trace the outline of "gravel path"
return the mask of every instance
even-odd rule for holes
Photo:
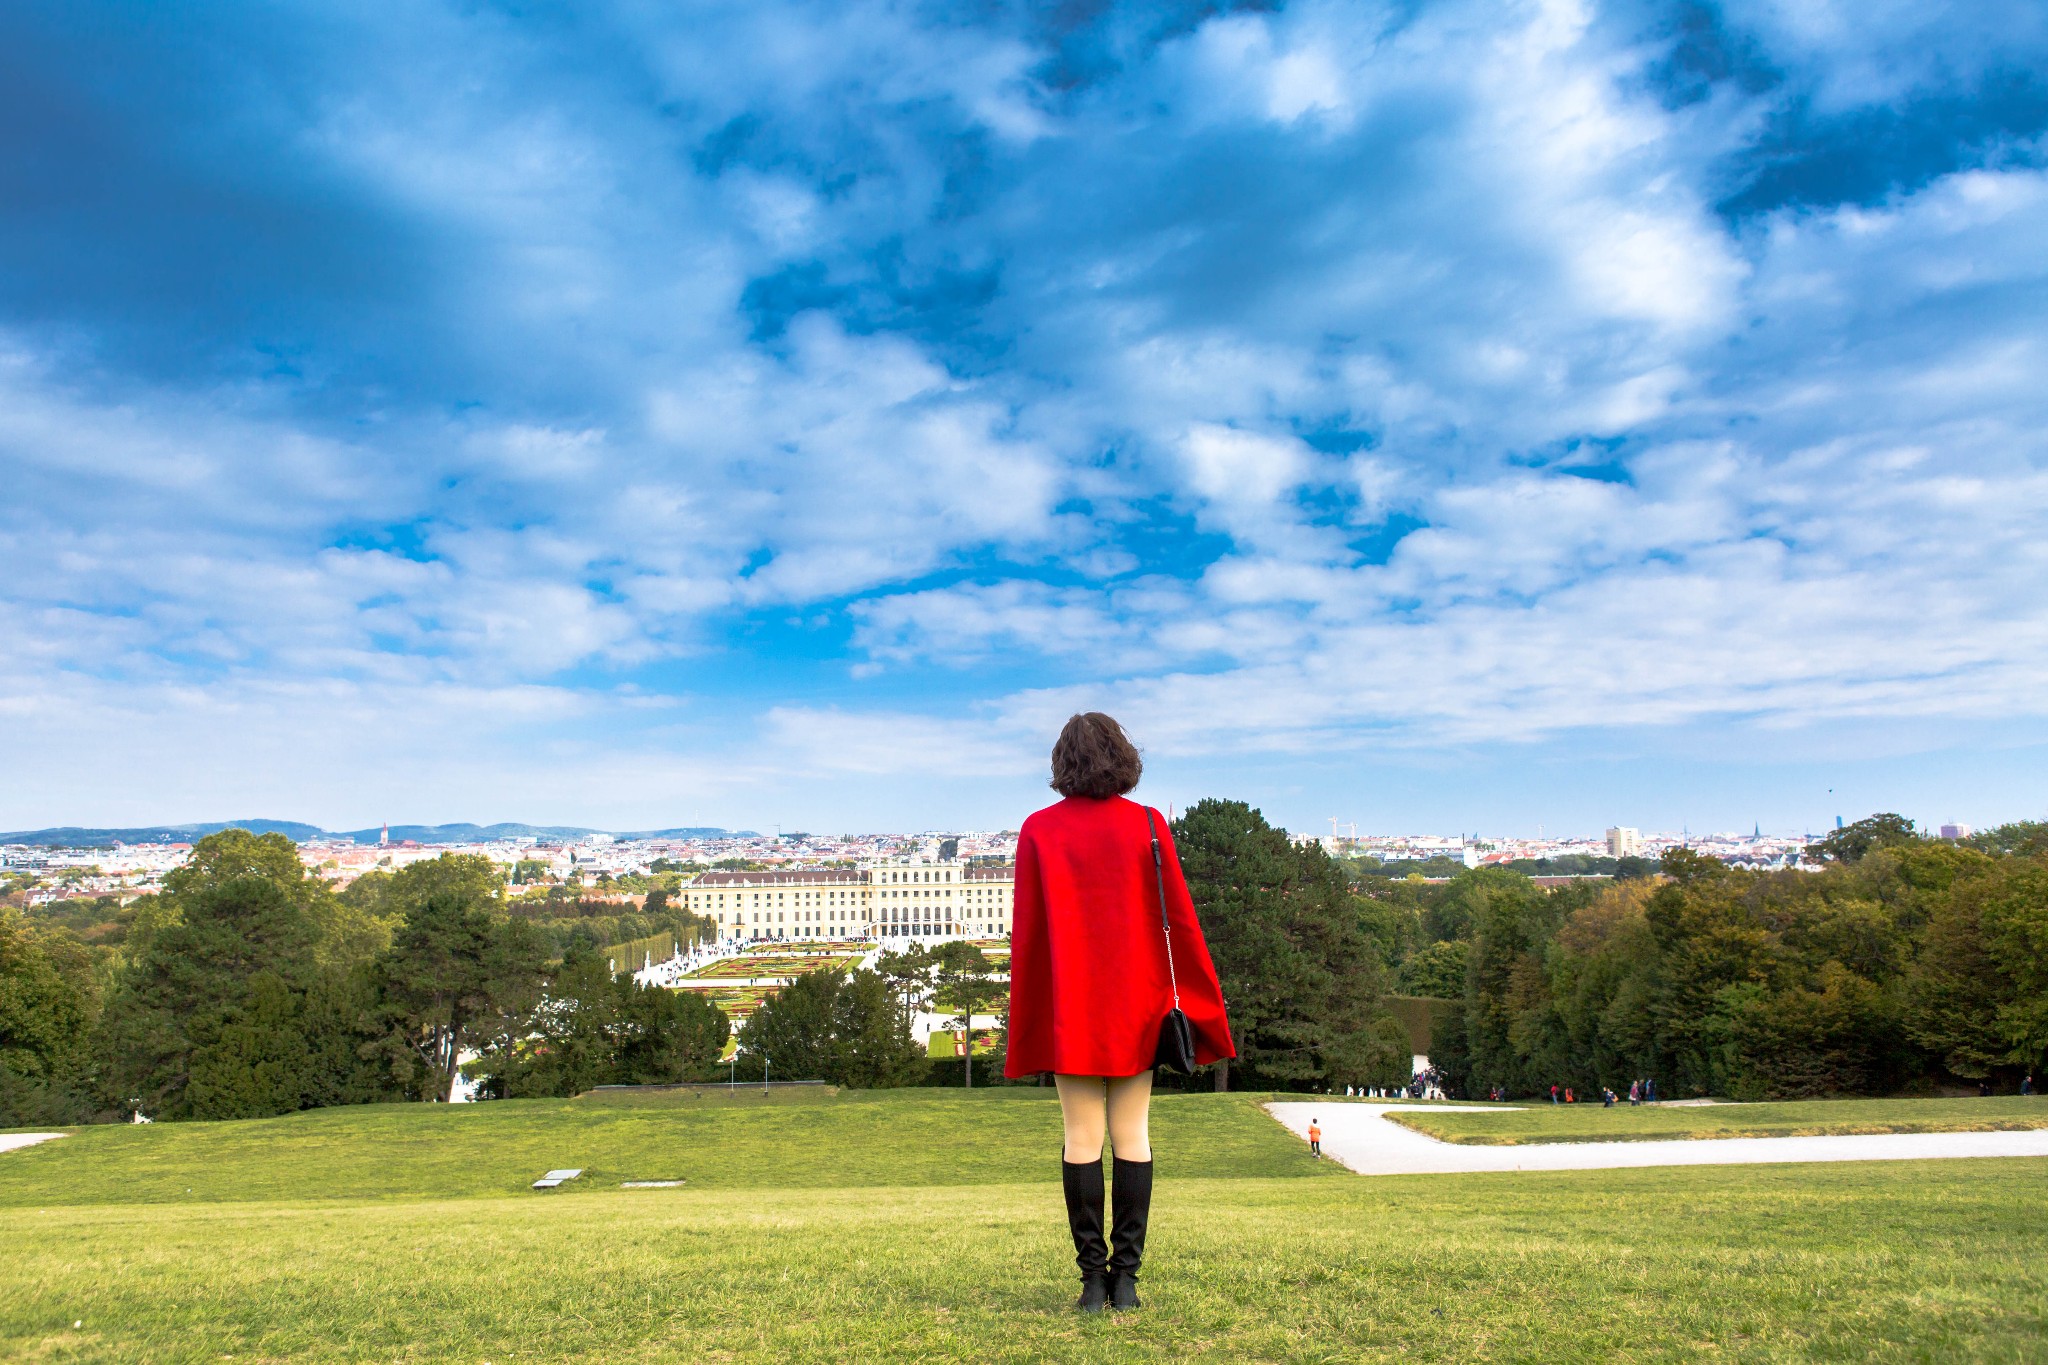
[[[13,1134],[0,1134],[0,1152],[24,1147],[65,1136],[61,1133],[17,1133]]]
[[[1310,1117],[1320,1120],[1323,1152],[1357,1173],[1371,1175],[1604,1169],[1630,1167],[1983,1157],[2048,1156],[2048,1130],[1536,1144],[1513,1146],[1476,1146],[1447,1143],[1383,1119],[1388,1110],[1476,1109],[1483,1106],[1378,1105],[1275,1102],[1265,1107],[1285,1126],[1305,1139]]]

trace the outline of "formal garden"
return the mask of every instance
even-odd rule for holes
[[[815,950],[762,950],[715,961],[688,973],[685,980],[753,979],[794,976],[817,970],[844,969],[859,960],[865,950],[849,949],[837,952],[823,952]]]

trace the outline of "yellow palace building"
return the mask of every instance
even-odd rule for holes
[[[704,873],[682,888],[686,909],[712,923],[719,940],[872,940],[1006,937],[1011,929],[1014,865],[973,865],[956,860],[915,856],[875,861],[856,868]]]

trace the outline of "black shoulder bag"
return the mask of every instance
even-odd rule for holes
[[[1173,1005],[1162,1021],[1153,1066],[1191,1076],[1196,1069],[1194,1036],[1190,1022],[1180,1007],[1171,943],[1171,932],[1166,900],[1162,852],[1153,811],[1147,806],[1146,812],[1157,885],[1163,932],[1165,938],[1170,980],[1173,993]]]

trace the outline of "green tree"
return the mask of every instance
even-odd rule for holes
[[[835,1069],[829,1079],[851,1088],[886,1088],[913,1084],[927,1069],[924,1050],[918,1047],[888,982],[876,972],[856,970],[845,977],[834,1001]]]
[[[389,918],[390,914],[385,905],[393,874],[386,871],[373,869],[356,877],[336,895],[338,899],[355,910],[379,918]]]
[[[1717,1071],[1718,1087],[1734,1098],[1744,1100],[1807,1098],[1843,1093],[1874,1093],[1890,1088],[1884,1030],[1888,1017],[1879,988],[1834,961],[1822,967],[1816,990],[1797,985],[1774,991],[1756,981],[1732,984],[1721,991],[1707,1031],[1723,1048]]]
[[[1984,903],[1982,919],[1984,938],[2005,985],[1997,1012],[1997,1024],[2008,1046],[2004,1059],[2037,1074],[2048,1059],[2048,868],[2037,865],[2011,870]]]
[[[2048,858],[2048,821],[2016,821],[1973,834],[1963,841],[1968,847],[1999,856],[2023,856],[2035,858]]]
[[[955,1011],[957,1026],[968,1040],[964,1079],[965,1086],[971,1089],[973,1069],[973,1016],[1006,994],[1006,987],[997,977],[991,964],[980,948],[968,943],[956,941],[942,944],[933,955],[935,999],[942,1007]]]
[[[572,948],[549,977],[543,997],[537,999],[526,1030],[506,1030],[473,1069],[484,1078],[491,1093],[510,1098],[537,1096],[572,1096],[613,1081],[620,1025],[620,990],[604,959],[590,948]]]
[[[1829,833],[1825,838],[1807,846],[1804,856],[1819,863],[1854,864],[1877,849],[1914,843],[1920,838],[1914,822],[1896,813],[1881,813],[1869,816]]]
[[[1434,943],[1410,956],[1400,965],[1398,987],[1406,994],[1447,999],[1460,999],[1464,994],[1466,967],[1469,944],[1458,940],[1447,940]]]
[[[923,948],[911,948],[900,951],[884,950],[876,959],[875,972],[887,983],[896,1005],[901,1026],[907,1034],[910,1030],[915,1013],[930,998],[934,968],[933,951]]]
[[[320,971],[321,930],[311,908],[325,898],[325,888],[309,883],[292,844],[280,835],[251,836],[246,830],[228,830],[200,840],[186,865],[165,876],[165,899],[176,914],[158,927],[123,972],[103,1018],[99,1041],[104,1074],[114,1099],[169,1117],[216,1117],[209,1106],[222,1096],[270,1095],[277,1113],[300,1107],[314,1077],[300,1075],[298,1085],[224,1086],[219,1072],[236,1053],[222,1038],[261,1006],[266,1020],[291,1019],[293,1011],[276,1012],[270,982],[257,986],[263,976],[300,995]],[[195,1055],[203,1051],[212,1070],[198,1096],[189,1094]],[[243,1113],[244,1099],[235,1098],[234,1113]],[[284,1040],[277,1045],[295,1054],[294,1045]]]
[[[1623,1089],[1627,1080],[1662,1073],[1670,1080],[1658,1049],[1658,1033],[1653,1007],[1660,994],[1658,952],[1644,912],[1655,885],[1646,880],[1615,882],[1594,892],[1590,900],[1571,909],[1558,924],[1545,958],[1554,1008],[1568,1045],[1566,1074],[1552,1080],[1590,1089],[1609,1082]]]
[[[1686,847],[1673,847],[1664,851],[1658,862],[1658,870],[1665,876],[1683,885],[1689,886],[1718,880],[1728,872],[1726,864]]]
[[[1413,1045],[1406,1026],[1390,1013],[1377,1019],[1368,1031],[1368,1047],[1362,1059],[1364,1066],[1355,1075],[1337,1077],[1338,1083],[1388,1089],[1406,1085],[1414,1078]]]
[[[1173,827],[1176,843],[1229,1006],[1240,1068],[1275,1086],[1299,1086],[1365,1075],[1375,1054],[1370,1030],[1382,1013],[1383,978],[1378,946],[1367,932],[1342,869],[1316,844],[1296,844],[1245,803],[1207,799],[1189,807]]]
[[[606,1084],[670,1084],[701,1077],[716,1060],[730,1030],[725,1015],[702,993],[637,985],[628,974],[612,974],[600,952],[577,946],[552,970],[543,993],[527,1016],[525,1030],[510,1026],[493,1039],[482,1057],[464,1069],[481,1081],[487,1094],[504,1097],[569,1096]]]
[[[249,979],[243,994],[201,1036],[190,1057],[185,1101],[191,1115],[211,1119],[255,1118],[290,1112],[305,1106],[313,1056],[303,1020],[303,994],[276,972],[262,971]]]
[[[1353,903],[1363,931],[1373,943],[1382,966],[1390,970],[1413,954],[1423,937],[1419,912],[1409,897],[1401,893],[1397,884],[1382,877],[1355,881]]]
[[[1720,1011],[1749,997],[1723,995],[1727,988],[1748,985],[1770,988],[1775,971],[1770,932],[1746,903],[1741,884],[1734,881],[1687,888],[1674,882],[1661,885],[1649,900],[1645,915],[1656,957],[1657,989],[1651,1008],[1661,1072],[1670,1081],[1665,1091],[1673,1095],[1706,1095],[1725,1088]]]
[[[675,1083],[700,1077],[717,1061],[730,1034],[730,1024],[724,1013],[703,992],[637,985],[626,976],[619,981],[618,1034],[613,1073],[614,1083],[633,1084]]]
[[[829,1079],[836,1073],[837,1001],[843,978],[835,971],[817,971],[800,975],[764,1002],[738,1031],[738,1047],[752,1059],[766,1059],[767,1073],[790,1080]]]
[[[97,1012],[90,973],[75,945],[60,945],[35,932],[19,909],[0,906],[0,1127],[80,1121],[90,1110],[84,1094],[90,1057],[83,1044]]]
[[[2006,993],[2004,975],[1985,935],[1982,919],[1985,901],[1993,889],[1993,880],[1985,877],[1954,888],[1934,907],[1923,932],[1921,946],[1908,981],[1909,1025],[1913,1040],[1930,1051],[1950,1074],[1971,1079],[1984,1079],[2003,1059],[2008,1047],[1997,1016]]]
[[[892,985],[878,973],[858,970],[848,974],[827,970],[803,974],[764,1003],[740,1029],[737,1042],[744,1060],[772,1062],[772,1074],[789,1079],[817,1079],[848,1087],[873,1088],[911,1084],[924,1075],[928,1066],[914,1041]]]
[[[194,845],[185,863],[164,876],[165,895],[182,900],[242,881],[259,881],[283,888],[301,908],[309,904],[314,889],[306,877],[296,846],[281,833],[258,835],[237,827],[206,836]]]
[[[502,908],[504,881],[496,865],[483,855],[444,853],[436,858],[414,862],[392,874],[380,912],[387,918],[402,918],[431,899],[451,900],[494,911]]]
[[[1458,900],[1469,908],[1472,930],[1464,993],[1469,1086],[1484,1089],[1497,1084],[1518,1091],[1536,1089],[1554,1069],[1549,1059],[1532,1055],[1532,1043],[1542,1031],[1549,1002],[1542,961],[1553,913],[1539,889],[1525,877],[1502,869],[1476,869],[1460,875],[1455,882]]]
[[[117,923],[120,927],[122,949],[127,961],[134,961],[146,953],[156,934],[166,927],[181,922],[182,914],[176,902],[163,895],[144,895],[117,912]]]
[[[375,965],[375,983],[387,1026],[388,1054],[407,1082],[406,1089],[426,1100],[450,1097],[466,1051],[511,1053],[539,999],[545,961],[537,936],[527,923],[494,915],[487,903],[458,884],[411,904],[391,946]]]

